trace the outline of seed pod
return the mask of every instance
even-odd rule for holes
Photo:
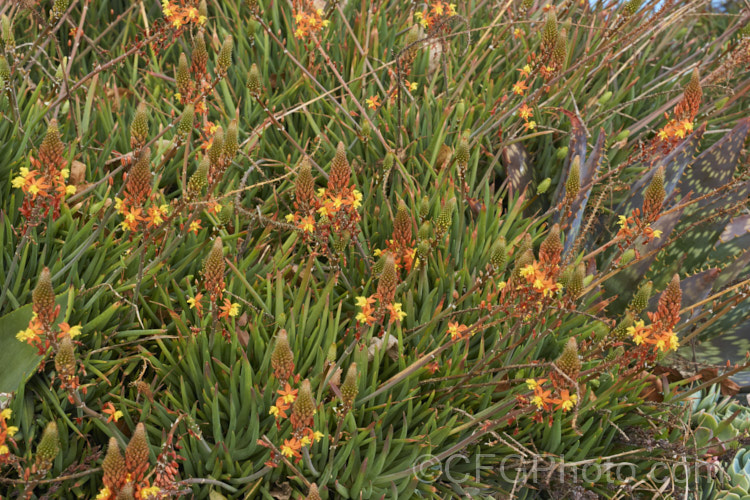
[[[313,482],[310,486],[308,494],[305,500],[321,500],[321,499],[317,485]]]
[[[520,8],[521,12],[526,12],[532,7],[533,3],[534,0],[522,0]]]
[[[620,265],[624,266],[625,265],[629,264],[635,258],[636,254],[634,249],[630,248],[623,252],[622,256],[620,260]]]
[[[178,135],[184,139],[189,137],[193,129],[195,112],[194,105],[190,102],[185,108],[178,124]]]
[[[372,271],[374,277],[379,277],[383,270],[387,259],[387,254],[382,254],[378,260],[373,264]]]
[[[258,0],[245,0],[245,4],[247,7],[251,15],[256,15],[258,12],[259,7],[259,3]]]
[[[58,124],[56,120],[52,119],[49,124],[44,138],[39,148],[39,159],[42,165],[49,167],[62,165],[66,161],[63,157],[64,145],[61,140]]]
[[[198,31],[195,36],[193,41],[192,54],[191,71],[195,79],[198,79],[206,74],[206,66],[208,59],[208,54],[205,41],[204,36],[202,31]]]
[[[224,147],[224,132],[222,127],[218,126],[215,132],[213,137],[211,146],[208,152],[208,155],[210,162],[211,167],[216,167],[220,165],[223,151]]]
[[[337,359],[337,345],[334,341],[329,347],[327,352],[326,359],[326,364],[330,366],[331,365],[335,364]]]
[[[126,479],[127,473],[125,462],[118,444],[116,438],[110,437],[107,451],[102,463],[103,477],[103,484],[112,491],[117,491],[124,483]]]
[[[332,162],[328,182],[328,186],[331,193],[335,194],[339,193],[349,185],[351,174],[351,167],[346,156],[346,151],[344,143],[340,141],[337,147],[336,153]]]
[[[54,24],[60,19],[67,9],[69,5],[69,0],[55,0],[52,8],[50,11],[50,24]]]
[[[313,422],[313,418],[316,411],[316,406],[309,380],[305,379],[301,384],[297,398],[293,404],[291,419],[295,430],[299,430],[305,427],[310,427]]]
[[[76,368],[76,362],[74,345],[69,335],[67,334],[60,340],[54,360],[55,369],[61,382],[61,385],[64,389],[69,387],[70,383],[75,376]]]
[[[424,222],[429,215],[430,211],[430,200],[426,195],[422,197],[419,207],[419,214],[420,222]]]
[[[642,284],[628,306],[628,310],[633,312],[635,315],[639,314],[647,307],[652,291],[653,281],[647,281]]]
[[[192,81],[186,55],[181,52],[177,67],[175,71],[175,77],[177,88],[183,99],[187,99],[191,91]]]
[[[551,178],[547,177],[537,186],[537,194],[545,194],[551,185]]]
[[[125,450],[125,465],[132,478],[136,482],[140,482],[148,469],[149,465],[149,445],[144,423],[138,423],[134,432]]]
[[[635,15],[639,9],[643,1],[644,0],[628,0],[624,6],[623,13],[625,17],[629,17]]]
[[[421,262],[425,263],[429,256],[431,248],[430,244],[428,240],[423,240],[418,243],[417,249],[417,255]]]
[[[557,41],[558,35],[557,19],[554,10],[550,10],[547,15],[546,21],[542,31],[541,49],[543,54],[551,54]]]
[[[5,88],[10,88],[10,83],[11,71],[10,66],[7,60],[4,55],[0,54],[0,89]]]
[[[208,156],[204,156],[195,172],[191,176],[187,185],[187,193],[189,202],[202,194],[202,190],[208,185],[208,178],[210,163]]]
[[[200,0],[198,7],[199,16],[205,17],[207,18],[208,17],[208,13],[206,0]]]
[[[141,206],[148,198],[151,193],[152,187],[152,175],[150,163],[150,148],[144,148],[141,152],[136,162],[130,170],[128,174],[125,190],[126,196],[130,201],[133,206]]]
[[[395,156],[392,152],[388,152],[384,158],[383,165],[383,170],[384,174],[387,174],[391,169],[395,160]]]
[[[624,354],[624,349],[622,346],[618,346],[617,348],[610,351],[605,358],[606,363],[607,362],[611,362],[615,360],[616,359],[621,358]]]
[[[572,203],[578,195],[580,188],[580,156],[576,155],[572,163],[565,185],[566,194],[565,195],[566,203]]]
[[[579,356],[577,343],[575,337],[572,337],[568,339],[562,353],[555,363],[557,367],[571,379],[575,381],[577,378],[581,368],[581,362]]]
[[[286,381],[293,375],[294,367],[294,357],[288,341],[287,333],[285,329],[281,329],[277,335],[273,351],[271,357],[271,365],[274,372],[274,376],[280,381]]]
[[[383,269],[379,276],[379,280],[377,290],[380,300],[381,306],[384,307],[393,302],[395,295],[398,280],[398,276],[395,265],[395,260],[392,254],[388,253],[384,265]]]
[[[413,63],[418,51],[419,46],[415,43],[419,40],[420,34],[419,25],[414,24],[407,33],[404,42],[404,51],[401,57],[400,64],[404,70],[408,69]]]
[[[308,213],[313,207],[312,203],[315,197],[315,180],[312,174],[312,169],[309,160],[305,157],[301,161],[299,170],[295,184],[295,200],[297,204],[297,208],[304,213]]]
[[[221,211],[219,215],[219,220],[221,224],[225,226],[229,225],[232,219],[234,212],[234,203],[230,201],[222,205]]]
[[[462,135],[456,148],[454,156],[456,162],[458,166],[459,170],[465,170],[467,166],[470,157],[469,152],[469,146],[467,137],[464,135]]]
[[[46,330],[54,322],[56,315],[55,295],[51,280],[51,276],[49,268],[45,267],[40,274],[38,280],[37,284],[32,293],[33,310]]]
[[[610,332],[610,336],[616,340],[620,340],[627,337],[627,329],[633,325],[634,321],[634,317],[632,312],[628,311],[625,316]]]
[[[664,166],[660,166],[653,176],[649,185],[646,190],[643,205],[643,214],[646,220],[650,221],[655,220],[661,211],[666,194],[664,187]]]
[[[675,115],[678,120],[684,120],[693,121],[699,110],[703,94],[700,82],[700,76],[697,68],[695,68],[687,85],[684,90],[684,95],[682,101],[675,107]]]
[[[128,482],[124,484],[117,494],[116,500],[134,500],[134,490],[132,482]]]
[[[11,54],[15,53],[15,40],[12,28],[12,23],[7,15],[3,14],[1,19],[2,31],[2,40],[4,47],[5,52]]]
[[[356,363],[352,363],[348,369],[344,382],[342,385],[340,390],[343,404],[346,409],[351,409],[358,393],[357,374],[357,367]]]
[[[225,134],[223,155],[229,162],[233,159],[239,149],[238,136],[238,128],[237,119],[231,121]]]
[[[349,244],[351,240],[351,234],[349,230],[345,230],[341,235],[334,235],[334,241],[333,245],[334,249],[337,253],[341,254],[345,251]]]
[[[428,222],[424,222],[421,226],[418,233],[418,239],[421,241],[429,241],[432,235],[432,230],[431,226]]]
[[[247,79],[246,86],[249,90],[252,97],[259,98],[262,90],[261,76],[257,65],[253,63],[249,71]]]
[[[138,106],[130,129],[130,142],[131,148],[136,155],[146,143],[149,133],[149,122],[148,109],[145,102],[141,102]]]
[[[453,199],[448,200],[442,208],[435,222],[435,226],[438,239],[442,238],[443,235],[450,229],[452,222],[452,216],[455,204],[455,199],[451,198]]]
[[[397,245],[404,249],[407,249],[411,247],[412,239],[412,231],[413,221],[406,205],[403,200],[400,200],[394,222],[393,238]]]
[[[363,120],[362,124],[360,127],[360,135],[362,139],[362,141],[366,143],[370,138],[372,131],[369,121],[365,120]]]
[[[563,249],[560,232],[559,224],[556,223],[551,227],[547,236],[540,246],[539,255],[540,261],[553,264],[559,262],[561,253]]]
[[[60,450],[58,428],[55,421],[51,421],[46,426],[36,451],[35,462],[36,469],[41,477],[44,477],[47,473],[52,468],[52,464]]]
[[[230,34],[225,38],[220,51],[219,56],[217,62],[217,72],[221,75],[225,75],[232,62],[233,38]]]
[[[507,263],[507,247],[505,238],[501,236],[493,245],[490,254],[490,264],[495,272],[499,273],[504,270]]]
[[[223,280],[225,267],[222,242],[221,238],[217,237],[213,244],[212,248],[204,263],[203,270],[203,274],[206,289],[210,292],[213,300],[222,293],[224,284]]]
[[[584,280],[586,276],[586,269],[585,264],[581,263],[577,266],[576,266],[572,274],[569,282],[566,288],[568,293],[571,298],[576,299],[580,296],[583,291],[584,287]]]
[[[552,60],[557,70],[564,69],[567,58],[568,50],[567,35],[567,31],[563,28],[558,35],[553,51]]]

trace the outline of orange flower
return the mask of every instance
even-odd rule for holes
[[[291,439],[285,439],[283,444],[280,450],[283,455],[289,458],[295,457],[297,458],[301,458],[300,450],[302,446],[300,441],[296,438],[292,437]]]
[[[523,95],[525,91],[529,88],[526,84],[526,80],[521,80],[523,81],[519,81],[514,84],[512,89],[514,94],[519,95]]]
[[[532,108],[531,108],[525,103],[524,103],[519,110],[519,115],[522,119],[527,120],[532,116],[533,112]]]
[[[108,423],[113,421],[117,422],[123,415],[122,411],[116,409],[114,405],[110,402],[107,402],[102,412],[105,414],[109,415],[107,422]]]
[[[292,404],[296,400],[298,389],[292,389],[289,383],[286,383],[284,389],[278,389],[277,393],[282,397],[278,398],[284,402],[282,403],[287,405]]]
[[[451,335],[451,339],[454,340],[457,338],[463,338],[465,335],[468,329],[465,325],[459,324],[456,322],[449,322],[448,327],[448,331]]]

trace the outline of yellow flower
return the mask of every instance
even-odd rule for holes
[[[60,172],[60,174],[63,179],[67,179],[69,176],[69,169],[65,168],[63,168]]]
[[[668,137],[669,136],[666,130],[663,129],[659,132],[658,137],[662,140],[666,140]]]
[[[315,431],[313,434],[314,441],[317,442],[321,440],[324,435],[323,433],[319,431]]]
[[[108,487],[105,487],[101,489],[96,497],[96,500],[107,500],[111,495],[111,493]]]
[[[452,15],[456,15],[456,4],[452,3],[448,5],[448,12],[452,17]]]
[[[115,200],[115,211],[121,214],[123,209],[123,199],[116,197]]]
[[[157,486],[149,486],[151,487],[144,488],[140,490],[140,498],[144,499],[149,497],[150,496],[157,496],[160,492],[160,488]]]
[[[376,95],[366,99],[367,106],[371,109],[376,109],[379,105],[379,97],[380,96]]]
[[[679,346],[679,341],[677,337],[674,333],[671,333],[670,337],[669,338],[669,344],[670,342],[669,348],[672,350],[677,350]]]
[[[534,266],[530,264],[526,266],[521,269],[520,273],[522,277],[528,277],[534,274],[535,274],[535,270]]]
[[[28,189],[29,193],[30,193],[35,196],[36,195],[38,194],[39,190],[39,188],[37,184],[32,184]]]
[[[287,214],[285,217],[286,222],[290,223],[293,222],[294,218],[294,214]]]
[[[532,398],[532,403],[536,405],[538,409],[542,409],[544,406],[544,399],[537,395]]]
[[[314,231],[314,225],[311,219],[312,218],[307,218],[304,222],[302,226],[303,231],[310,232],[310,233]]]
[[[195,308],[196,304],[196,299],[193,297],[191,297],[187,299],[187,302],[190,306],[190,308]]]
[[[7,434],[9,437],[13,437],[18,431],[18,427],[14,426],[8,426],[6,430]]]
[[[295,455],[294,454],[294,450],[289,446],[287,445],[283,445],[281,449],[282,454],[287,457],[290,458]]]
[[[570,395],[568,399],[563,400],[562,404],[561,402],[561,407],[564,411],[568,411],[574,406],[577,401],[577,394],[572,394],[574,395]]]
[[[300,444],[301,442],[302,446],[307,446],[312,443],[311,442],[310,438],[308,436],[304,436],[301,440],[300,438]]]
[[[271,406],[269,410],[269,414],[273,415],[276,418],[278,418],[279,414],[279,410],[280,411],[278,407],[274,405],[275,406]]]
[[[535,379],[531,378],[526,380],[527,388],[528,386],[529,390],[534,390],[539,385],[537,381]]]
[[[368,319],[368,317],[363,313],[361,312],[356,315],[356,320],[361,323],[366,323]]]
[[[119,410],[116,410],[112,415],[113,420],[116,422],[123,416],[123,412]]]
[[[322,21],[322,26],[325,27],[329,26],[330,24],[330,20],[327,19]]]
[[[402,321],[407,315],[407,313],[402,310],[402,304],[400,303],[394,303],[393,306],[393,311],[397,316],[399,321]]]
[[[377,248],[373,250],[373,254],[376,258],[377,257],[381,256],[382,252],[382,250]]]
[[[180,28],[182,25],[183,24],[181,19],[178,17],[172,21],[172,23],[173,27],[178,28]]]
[[[12,410],[8,408],[4,409],[5,410],[0,411],[0,418],[6,420],[10,419],[12,414]]]
[[[623,215],[620,215],[618,218],[618,224],[621,228],[626,226],[627,224],[627,217]]]
[[[363,196],[362,193],[355,189],[354,189],[352,193],[353,199],[354,199],[353,206],[355,209],[360,207]]]
[[[201,229],[200,222],[198,221],[192,221],[190,225],[190,226],[189,230],[196,233]]]
[[[327,217],[330,215],[326,206],[324,205],[317,210],[317,213],[321,215],[322,216]]]
[[[176,101],[181,101],[181,97],[182,97],[181,93],[177,92],[173,94]]]
[[[498,290],[501,291],[506,287],[507,283],[508,282],[504,281],[497,284]]]
[[[81,325],[77,325],[70,327],[68,333],[72,339],[82,334],[81,327]]]
[[[417,90],[418,86],[418,83],[414,82],[411,82],[409,85],[409,89],[410,91],[414,91]]]
[[[513,32],[514,39],[515,38],[520,38],[522,34],[522,32],[520,28],[515,28]]]
[[[326,193],[326,189],[324,188],[319,188],[317,191],[317,196],[322,198],[323,197],[324,197]]]
[[[164,216],[168,215],[168,213],[169,205],[165,204],[161,204],[158,209]]]
[[[367,298],[363,296],[359,296],[355,298],[356,302],[356,305],[359,307],[365,307],[367,304]]]
[[[0,455],[4,455],[9,453],[9,449],[6,445],[2,444],[4,445],[0,445]]]
[[[27,329],[21,331],[16,334],[16,338],[20,341],[22,342],[26,342],[30,339],[34,338],[35,337],[35,333],[34,332],[31,328],[27,328]]]
[[[76,193],[76,186],[72,185],[68,185],[65,190],[67,195],[72,195]]]
[[[19,175],[12,180],[12,187],[16,189],[20,188],[24,186],[26,182],[26,178],[23,176]]]
[[[231,317],[236,317],[239,313],[240,309],[240,305],[237,303],[232,303],[230,308],[227,314]]]
[[[655,238],[659,239],[661,236],[663,232],[660,230],[654,230],[652,233],[654,237]]]

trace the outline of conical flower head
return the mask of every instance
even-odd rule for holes
[[[50,167],[58,167],[64,163],[63,153],[64,149],[59,130],[57,121],[53,118],[50,122],[45,136],[39,148],[39,159],[42,165]]]
[[[138,423],[134,432],[125,450],[125,464],[126,468],[131,475],[134,481],[139,482],[145,474],[149,466],[149,445],[144,423]]]
[[[422,263],[426,262],[426,261],[430,254],[431,250],[431,246],[429,240],[421,240],[418,245],[416,254]]]
[[[672,328],[677,324],[679,320],[682,297],[679,275],[675,274],[661,295],[659,299],[657,310],[657,318],[668,328]]]
[[[351,232],[345,229],[341,235],[334,235],[334,240],[333,245],[334,249],[337,253],[342,254],[346,249],[348,247],[351,240]]]
[[[10,86],[11,69],[9,63],[4,55],[0,54],[0,89],[2,89]]]
[[[208,156],[204,156],[195,172],[191,176],[188,182],[187,191],[189,200],[193,199],[201,194],[203,189],[208,185],[208,178],[210,163]]]
[[[311,389],[310,381],[306,379],[302,383],[299,390],[297,398],[294,403],[292,410],[292,422],[295,429],[299,429],[312,426],[313,418],[316,411],[316,404]]]
[[[225,263],[223,253],[223,247],[221,238],[217,237],[208,256],[204,262],[203,273],[206,288],[210,293],[213,300],[220,296],[223,291],[224,284],[223,277],[224,277]]]
[[[579,356],[577,342],[574,336],[568,339],[562,353],[555,363],[557,367],[571,379],[575,381],[577,378],[581,368],[581,362]]]
[[[204,36],[202,31],[198,31],[193,40],[192,55],[192,60],[191,71],[197,79],[206,74],[206,66],[208,59],[208,54],[205,41]]]
[[[51,468],[53,463],[60,450],[58,428],[55,421],[51,421],[47,425],[43,433],[40,441],[37,447],[35,459],[35,465],[37,470],[43,477]]]
[[[532,249],[528,248],[519,255],[516,259],[514,265],[513,273],[516,278],[521,277],[521,270],[526,267],[530,265],[534,262],[534,254]]]
[[[583,291],[584,285],[584,280],[586,276],[586,268],[584,264],[580,263],[575,268],[572,273],[569,281],[566,288],[569,295],[574,299],[578,298]]]
[[[337,148],[336,153],[332,162],[328,181],[329,189],[333,194],[337,194],[348,187],[351,175],[351,168],[346,156],[346,150],[343,142],[339,142]]]
[[[611,337],[616,340],[622,340],[628,336],[627,332],[628,328],[634,324],[634,316],[632,312],[628,311],[625,316],[615,327],[611,329],[610,334]]]
[[[148,109],[144,101],[138,105],[130,130],[130,144],[133,151],[138,152],[146,144],[149,133],[149,122]]]
[[[625,3],[623,11],[624,15],[628,17],[635,15],[639,9],[643,1],[644,0],[630,0]]]
[[[385,267],[385,264],[387,260],[388,254],[381,254],[380,258],[373,264],[372,271],[374,277],[379,277]]]
[[[648,302],[651,296],[653,284],[652,281],[647,281],[641,285],[633,298],[630,303],[628,309],[629,310],[636,314],[640,314],[648,305]]]
[[[577,155],[572,162],[568,177],[565,184],[565,197],[567,203],[572,203],[578,195],[580,188],[580,156]]]
[[[121,489],[117,492],[116,500],[135,500],[134,493],[134,488],[132,482],[128,482],[123,485]]]
[[[383,269],[380,275],[377,290],[381,304],[384,307],[393,302],[398,281],[398,275],[396,269],[394,256],[389,253],[386,257]]]
[[[261,94],[262,88],[261,77],[260,72],[256,64],[253,63],[248,73],[246,85],[250,92],[251,96],[255,98],[259,98]]]
[[[558,35],[553,51],[552,60],[558,70],[560,69],[564,69],[567,58],[568,49],[567,36],[567,31],[563,28]]]
[[[395,218],[394,223],[393,239],[401,249],[407,249],[411,247],[412,239],[412,229],[413,221],[410,213],[404,201],[400,199]]]
[[[664,166],[660,166],[653,176],[649,185],[646,190],[643,205],[643,214],[646,220],[651,221],[657,218],[661,211],[666,194],[664,187],[664,177],[665,173]]]
[[[311,483],[308,493],[308,494],[305,500],[321,500],[321,496],[320,496],[318,487],[315,483]]]
[[[563,249],[560,232],[559,224],[555,223],[551,228],[547,236],[541,245],[539,253],[540,261],[546,263],[554,265],[559,262],[561,253]]]
[[[136,162],[129,172],[125,189],[127,197],[133,206],[139,206],[143,205],[150,195],[152,188],[152,175],[150,161],[150,148],[144,148],[141,152]]]
[[[430,211],[430,202],[429,197],[425,195],[421,199],[419,207],[419,213],[420,221],[425,221],[429,215]]]
[[[274,372],[274,376],[280,381],[286,381],[293,375],[294,369],[294,356],[288,341],[286,329],[282,329],[278,332],[271,358],[271,365]]]
[[[352,363],[348,369],[344,382],[342,385],[340,390],[343,404],[346,409],[351,409],[358,393],[357,375],[358,376],[356,363]]]
[[[185,138],[189,137],[192,131],[194,126],[195,112],[194,106],[191,102],[185,108],[178,123],[177,129],[179,137]]]
[[[442,237],[450,228],[452,223],[452,218],[453,212],[455,205],[455,199],[451,198],[443,206],[435,222],[436,233],[438,234],[438,237]]]
[[[53,24],[57,22],[63,15],[66,11],[69,5],[69,0],[54,0],[53,6],[50,12],[50,23]]]
[[[177,67],[175,71],[175,78],[178,92],[180,93],[183,98],[188,98],[191,91],[192,81],[189,67],[186,55],[182,52],[179,58]]]
[[[40,274],[38,280],[37,284],[32,293],[33,309],[39,319],[46,328],[52,324],[56,316],[55,293],[51,281],[51,276],[49,268],[45,267]]]
[[[5,52],[12,54],[15,52],[15,40],[13,32],[11,20],[7,15],[3,14],[1,19],[2,31],[2,40],[4,47]]]
[[[219,216],[220,223],[226,226],[230,223],[234,214],[234,203],[231,201],[229,201],[224,204],[223,203]]]
[[[558,29],[557,18],[554,10],[550,10],[547,15],[546,21],[542,31],[542,38],[541,42],[542,52],[549,55],[552,51],[557,41],[558,35]]]
[[[312,174],[312,169],[309,160],[305,157],[301,161],[295,185],[295,200],[297,204],[297,208],[304,213],[308,213],[313,207],[313,201],[315,197],[315,180]]]
[[[218,126],[216,129],[213,137],[211,146],[208,153],[209,160],[212,167],[218,166],[221,162],[222,155],[224,147],[224,132],[222,127]]]
[[[224,146],[223,155],[229,162],[233,159],[239,149],[238,134],[238,124],[236,119],[230,122],[224,137]]]
[[[695,68],[687,85],[684,90],[684,95],[682,101],[675,107],[675,116],[677,120],[684,120],[693,121],[699,110],[703,94],[700,80],[700,76],[697,68]]]
[[[218,58],[217,63],[217,72],[221,75],[225,75],[232,62],[233,38],[230,34],[224,40],[221,47]]]
[[[501,236],[492,246],[490,254],[490,264],[493,270],[498,273],[503,271],[507,263],[507,248],[505,238]]]
[[[418,233],[418,239],[421,241],[426,241],[431,239],[432,233],[432,227],[428,222],[424,222],[420,227]]]
[[[125,464],[125,460],[115,437],[110,437],[107,451],[102,463],[103,477],[103,484],[112,491],[117,491],[125,482],[127,474],[127,469]]]
[[[461,169],[465,169],[468,163],[470,157],[468,139],[465,134],[462,134],[461,138],[460,138],[454,154],[455,159],[460,170]]]

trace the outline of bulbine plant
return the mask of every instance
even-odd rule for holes
[[[0,429],[0,498],[95,498],[100,500],[185,498],[741,498],[748,495],[748,407],[730,399],[741,390],[733,377],[750,366],[741,356],[715,366],[700,361],[701,350],[717,336],[735,336],[750,322],[750,268],[747,161],[750,11],[731,2],[720,9],[707,1],[625,2],[373,2],[163,0],[159,2],[11,1],[0,5]]]

